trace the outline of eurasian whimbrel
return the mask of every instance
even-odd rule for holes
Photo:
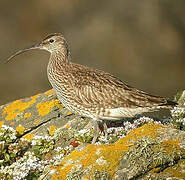
[[[61,33],[54,33],[54,34],[48,35],[43,41],[28,48],[19,51],[10,57],[8,61],[17,55],[23,52],[34,49],[42,49],[50,52],[51,53],[47,69],[47,73],[49,81],[55,91],[60,102],[71,111],[78,114],[82,116],[90,117],[94,123],[94,137],[91,143],[95,143],[98,137],[99,129],[97,121],[106,120],[118,120],[122,119],[126,117],[131,117],[145,112],[154,111],[158,109],[165,108],[171,108],[177,104],[165,98],[148,94],[148,93],[138,90],[126,84],[114,76],[106,72],[81,65],[70,62],[70,53],[67,42]]]

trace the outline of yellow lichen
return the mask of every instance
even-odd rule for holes
[[[61,102],[57,99],[55,100],[56,102],[56,106],[59,108],[64,108],[64,105],[60,103]]]
[[[58,107],[59,106],[58,101],[53,99],[53,100],[45,102],[38,103],[36,106],[39,114],[40,116],[44,116],[48,114],[51,110],[53,107]]]
[[[44,94],[48,96],[54,93],[54,90],[52,89],[47,91],[44,93]]]
[[[4,119],[9,120],[14,120],[12,119],[16,118],[16,116],[22,113],[33,104],[35,103],[38,96],[40,96],[40,94],[37,95],[33,96],[32,96],[30,101],[26,102],[22,102],[21,100],[17,100],[8,105],[3,109],[2,114],[3,115],[7,114],[6,118]]]
[[[0,128],[1,128],[3,124],[4,126],[4,121],[0,121]]]
[[[20,125],[16,127],[16,131],[21,135],[24,133],[25,129],[23,126]]]
[[[25,119],[31,117],[32,114],[29,112],[28,112],[24,114],[24,117]]]
[[[53,169],[57,170],[60,175],[60,179],[66,179],[67,174],[71,171],[72,168],[76,168],[73,164],[81,166],[85,169],[85,168],[89,168],[91,169],[91,173],[90,174],[96,170],[100,171],[100,172],[104,171],[108,172],[111,177],[113,177],[118,168],[118,164],[122,154],[127,151],[129,150],[129,149],[133,144],[131,141],[140,139],[145,136],[149,136],[149,137],[153,138],[157,136],[157,130],[163,126],[156,124],[147,124],[130,132],[126,137],[122,138],[115,143],[114,144],[106,145],[100,145],[98,146],[90,144],[84,149],[79,152],[78,150],[75,150],[61,162],[60,166],[56,167],[53,167]],[[106,161],[107,162],[102,164],[98,163],[97,164],[97,159],[99,159],[100,158]],[[71,161],[71,164],[67,163]]]
[[[49,134],[52,136],[54,133],[56,129],[56,126],[53,125],[49,127]]]
[[[35,135],[30,133],[23,136],[23,138],[27,140],[32,140]]]
[[[39,118],[37,121],[36,119],[33,123],[34,125],[38,125],[40,122]]]

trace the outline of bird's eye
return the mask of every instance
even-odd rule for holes
[[[50,39],[49,42],[52,43],[55,41],[52,39]]]

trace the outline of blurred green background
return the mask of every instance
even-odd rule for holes
[[[106,0],[36,0],[29,1],[23,0],[15,1],[9,0],[0,0],[0,61],[2,62],[8,58],[11,54],[20,49],[24,48],[42,40],[47,34],[57,32],[62,32],[68,41],[70,46],[73,62],[82,64],[101,69],[117,76],[124,81],[133,86],[145,91],[162,96],[171,97],[181,90],[185,89],[185,0],[179,0],[177,1],[171,0]],[[10,101],[43,92],[51,88],[47,78],[46,69],[49,57],[49,53],[42,51],[31,51],[16,57],[11,63],[0,65],[0,105]]]

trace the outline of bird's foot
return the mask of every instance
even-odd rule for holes
[[[98,123],[98,120],[94,120],[93,123],[94,121],[94,135],[93,139],[91,143],[94,144],[96,143],[100,130]],[[105,120],[103,123],[103,129],[105,137],[106,140],[108,137],[108,133],[107,129],[108,129]]]
[[[108,137],[108,133],[107,129],[108,129],[106,122],[104,120],[103,125],[104,129],[105,139],[109,138]]]
[[[100,129],[99,128],[98,121],[96,120],[93,121],[94,125],[94,135],[93,139],[91,143],[94,144],[95,144],[99,134]]]

